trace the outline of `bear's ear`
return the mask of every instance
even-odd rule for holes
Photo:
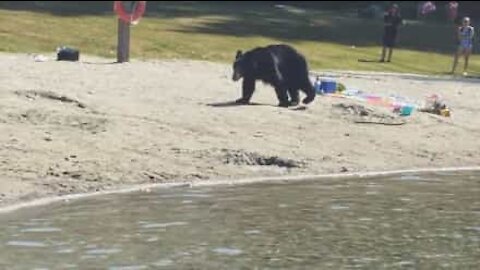
[[[235,60],[236,58],[236,60],[240,58],[243,54],[241,50],[238,50],[236,54]]]

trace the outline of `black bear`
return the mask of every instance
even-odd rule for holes
[[[248,104],[255,89],[255,84],[256,80],[260,80],[274,87],[279,103],[278,105],[282,107],[295,106],[299,104],[299,90],[301,90],[307,95],[302,101],[305,105],[313,101],[316,94],[308,75],[308,68],[307,63],[303,55],[302,55],[289,45],[272,45],[265,47],[258,47],[244,53],[239,50],[237,52],[233,66],[233,81],[237,81],[243,78],[242,91],[242,97],[235,102],[238,104]]]

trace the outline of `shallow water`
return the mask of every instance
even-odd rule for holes
[[[476,269],[480,263],[480,173],[443,174],[425,175],[411,174],[393,177],[323,180],[312,182],[282,183],[269,183],[235,186],[161,189],[153,192],[110,195],[22,210],[0,217],[0,269],[248,269],[373,269],[377,268],[400,269]]]

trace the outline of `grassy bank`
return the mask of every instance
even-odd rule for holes
[[[203,3],[199,2],[179,3],[168,2],[149,8],[145,18],[136,26],[132,28],[131,56],[135,58],[178,58],[199,59],[230,63],[237,49],[246,49],[272,43],[287,43],[293,45],[306,55],[313,69],[337,69],[442,74],[449,70],[452,62],[451,53],[453,49],[453,27],[448,24],[409,22],[401,30],[399,49],[395,51],[394,62],[389,64],[369,63],[359,63],[358,59],[378,59],[380,51],[379,42],[382,30],[382,20],[370,20],[358,19],[354,14],[344,13],[330,13],[325,11],[276,8],[270,5],[251,6],[240,3]],[[25,10],[12,10],[5,8],[0,10],[0,51],[15,52],[53,52],[57,45],[63,44],[77,47],[84,53],[115,58],[116,38],[116,19],[110,12],[92,15],[83,10],[81,14],[64,14],[52,12]],[[480,73],[480,60],[474,55],[471,64],[471,73]]]

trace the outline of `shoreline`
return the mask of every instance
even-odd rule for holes
[[[152,189],[163,189],[181,187],[187,187],[192,188],[206,186],[211,186],[220,187],[226,185],[246,185],[260,183],[276,184],[281,182],[286,183],[309,181],[319,181],[329,179],[346,179],[372,177],[389,176],[399,175],[412,173],[415,174],[421,174],[445,172],[480,172],[480,166],[468,167],[424,168],[386,171],[366,172],[359,172],[340,174],[306,175],[263,177],[238,179],[228,180],[213,180],[197,182],[181,181],[173,183],[141,184],[123,188],[93,192],[63,195],[46,197],[25,202],[19,202],[11,205],[0,207],[0,214],[6,214],[27,208],[42,206],[55,203],[64,202],[106,195],[140,192],[152,192]]]

